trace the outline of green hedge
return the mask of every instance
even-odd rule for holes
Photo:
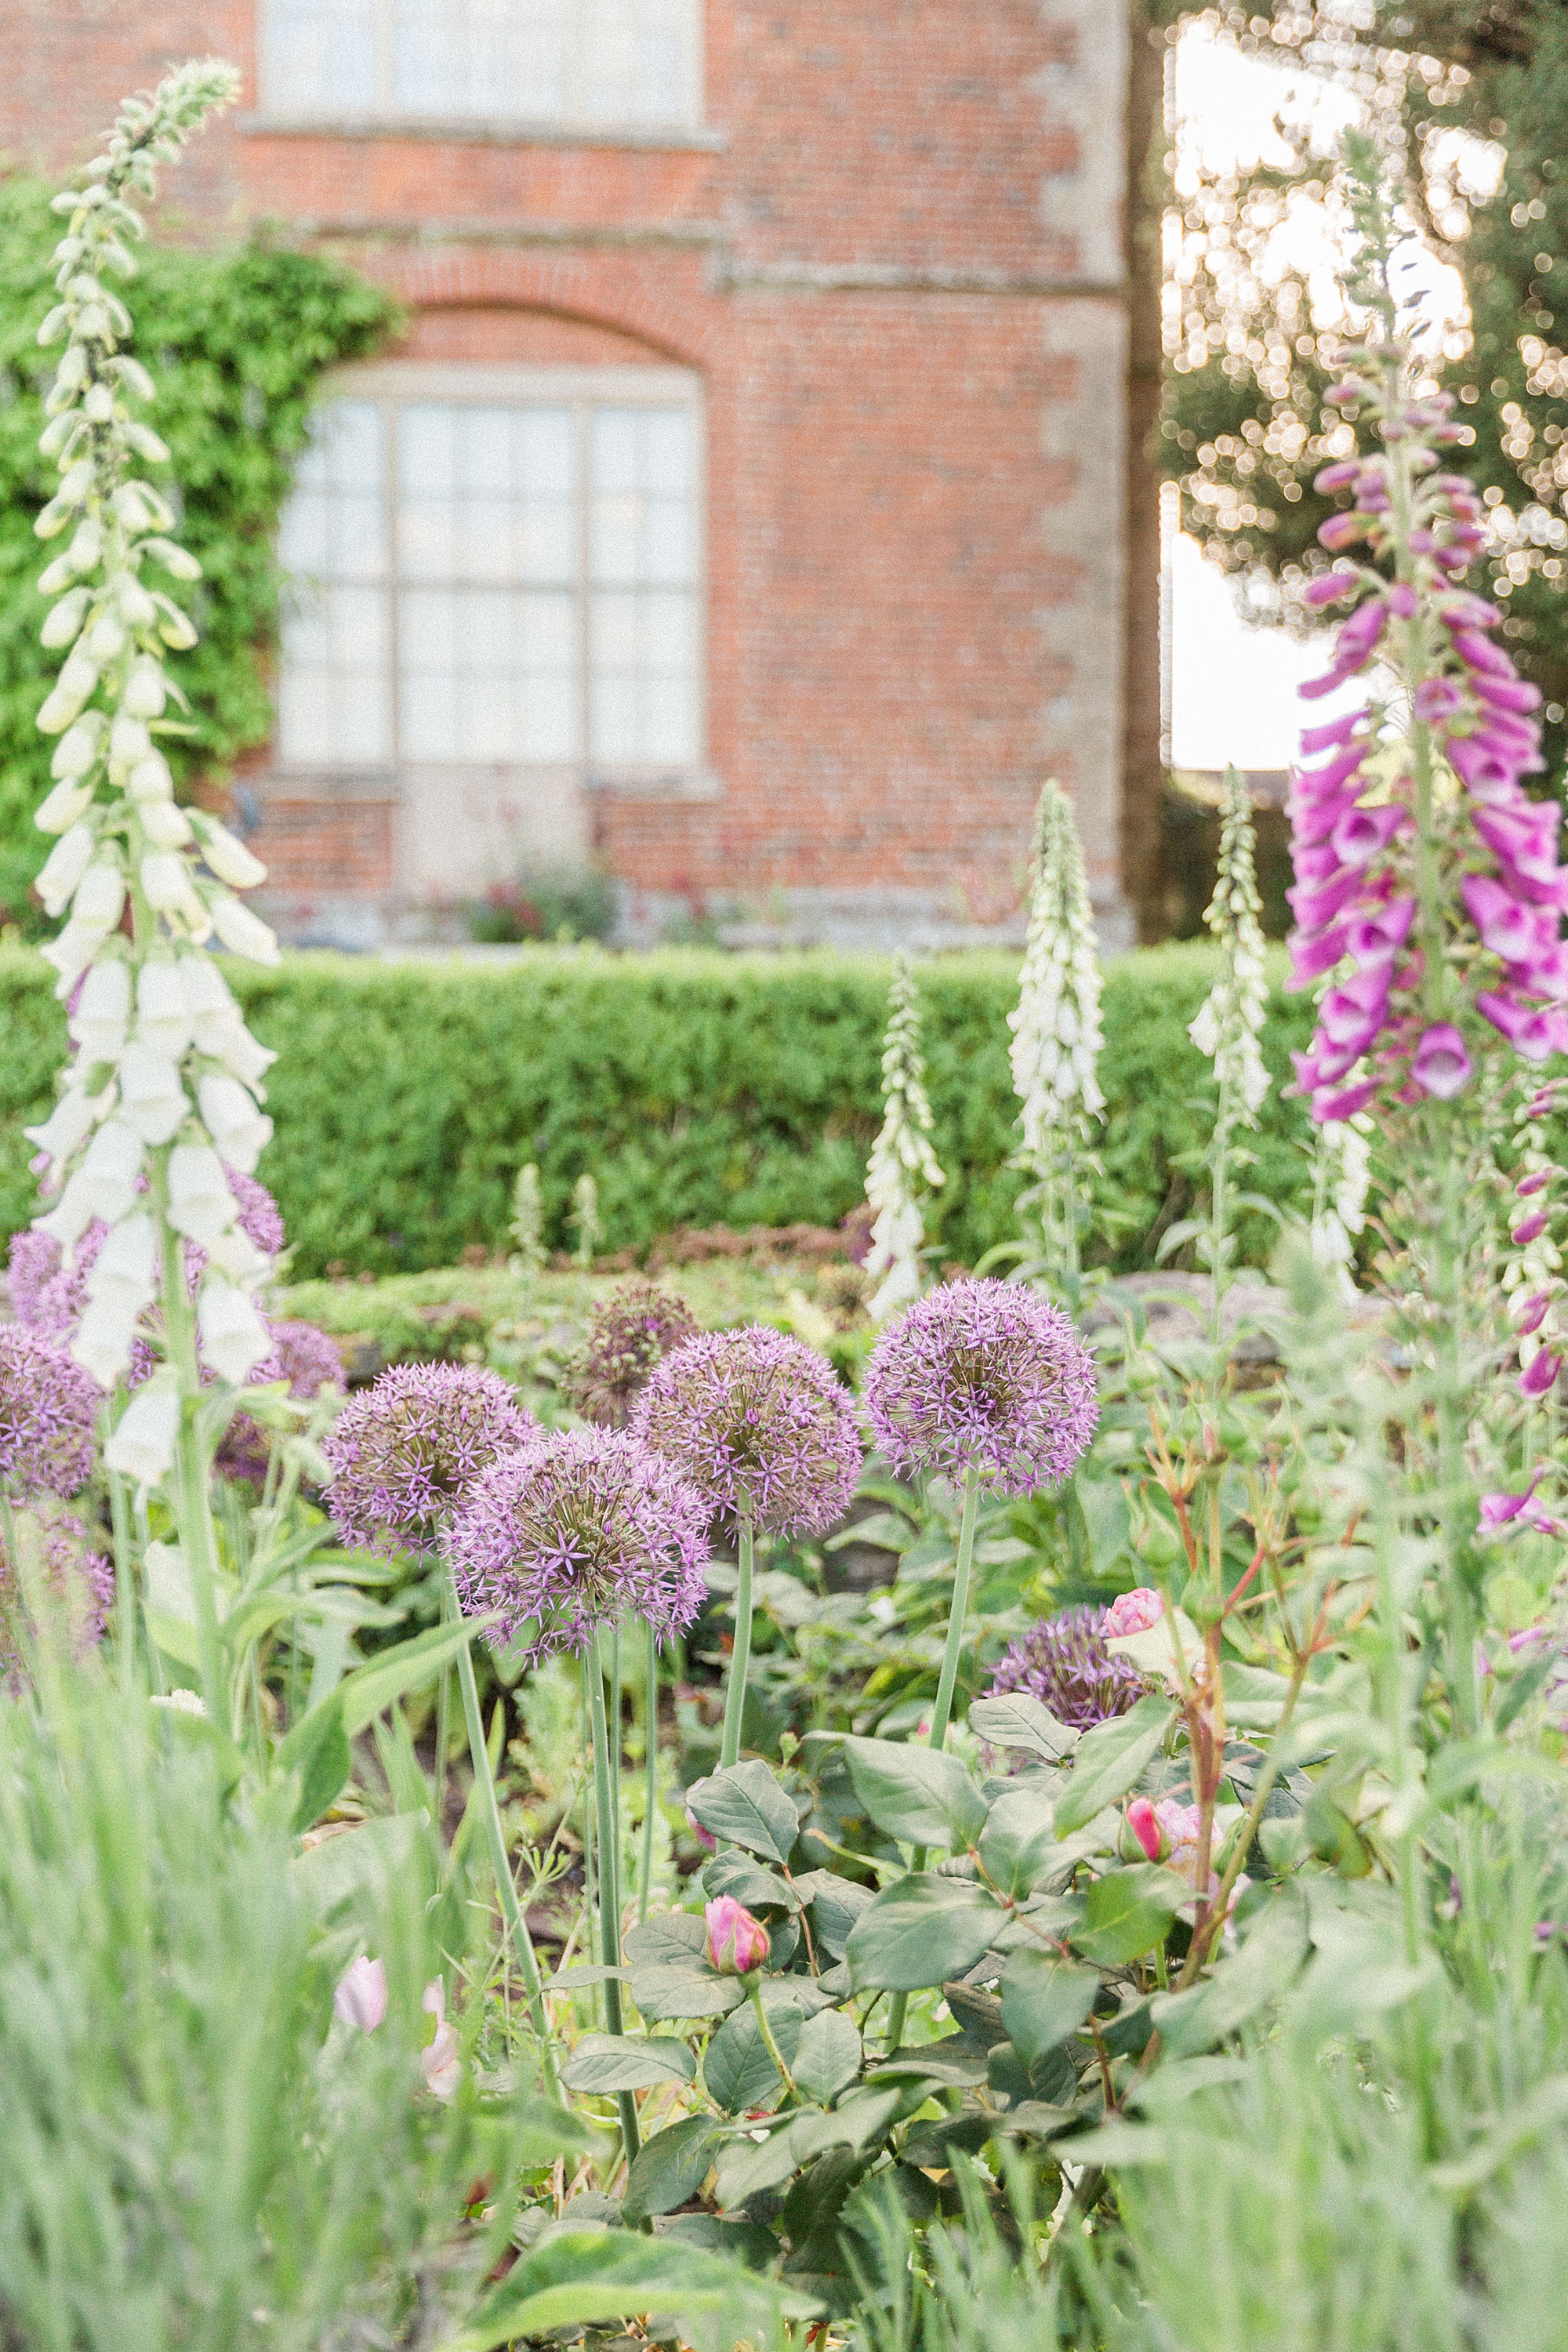
[[[258,1035],[279,1054],[268,1097],[278,1130],[259,1171],[279,1197],[302,1277],[340,1261],[350,1272],[409,1270],[455,1262],[466,1244],[503,1243],[515,1168],[536,1159],[558,1245],[574,1181],[587,1169],[598,1181],[606,1248],[643,1244],[677,1224],[834,1222],[860,1199],[866,1153],[879,1120],[879,1066],[889,967],[881,959],[819,953],[763,958],[675,950],[637,957],[542,948],[509,961],[376,961],[321,954],[294,955],[276,973],[230,972]],[[1214,970],[1207,949],[1185,945],[1138,951],[1107,969],[1105,1200],[1132,1219],[1117,1257],[1124,1268],[1145,1263],[1150,1236],[1189,1196],[1173,1160],[1204,1140],[1207,1067],[1185,1034]],[[1016,961],[990,954],[938,959],[921,975],[936,1148],[950,1178],[931,1223],[944,1252],[966,1262],[1012,1230],[1011,1204],[1022,1180],[1005,1164],[1015,1142],[1005,1015],[1016,994]],[[25,949],[0,950],[0,1225],[7,1233],[32,1213],[24,1124],[43,1115],[65,1039],[45,967]],[[1303,1109],[1274,1095],[1266,1106],[1252,1186],[1279,1202],[1301,1198]],[[1289,1077],[1288,1047],[1306,1042],[1308,1007],[1280,994],[1272,1004],[1265,1050],[1277,1080]]]

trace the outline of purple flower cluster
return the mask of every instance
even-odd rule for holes
[[[1530,801],[1520,780],[1543,768],[1534,712],[1542,698],[1492,637],[1502,617],[1496,605],[1453,584],[1484,544],[1483,507],[1465,476],[1438,471],[1433,443],[1456,438],[1446,394],[1390,407],[1372,377],[1352,376],[1329,396],[1373,407],[1395,454],[1351,457],[1324,468],[1315,487],[1351,492],[1352,506],[1325,521],[1318,536],[1333,551],[1364,542],[1372,558],[1394,561],[1404,576],[1391,583],[1373,563],[1341,563],[1309,583],[1305,599],[1315,606],[1363,596],[1338,630],[1330,671],[1300,688],[1311,699],[1364,670],[1390,633],[1411,690],[1413,721],[1461,782],[1458,898],[1492,966],[1474,1008],[1530,1062],[1568,1048],[1568,954],[1558,939],[1568,871],[1557,864],[1558,804]],[[1405,771],[1373,783],[1365,764],[1380,746],[1372,712],[1364,709],[1302,732],[1302,754],[1322,764],[1300,768],[1292,782],[1292,986],[1329,982],[1309,1052],[1295,1056],[1298,1085],[1319,1121],[1350,1118],[1386,1088],[1405,1103],[1457,1096],[1473,1076],[1472,1055],[1458,1025],[1425,1018],[1412,853],[1415,778]],[[1394,529],[1395,466],[1414,483],[1407,526]]]
[[[864,1395],[878,1444],[894,1472],[958,1480],[971,1467],[1008,1495],[1021,1496],[1065,1478],[1088,1448],[1099,1417],[1094,1360],[1066,1315],[1023,1285],[971,1276],[940,1287],[896,1318],[878,1340],[868,1367]]]
[[[520,1642],[531,1661],[582,1645],[599,1626],[637,1612],[664,1638],[692,1624],[704,1600],[708,1510],[703,1499],[669,1463],[628,1433],[594,1428],[556,1433],[497,1461],[479,1478],[454,1519],[449,1546],[455,1585],[466,1614],[502,1613],[489,1638],[498,1651]]]
[[[855,1491],[863,1456],[852,1398],[824,1359],[803,1343],[765,1327],[752,1326],[696,1337],[664,1359],[650,1376],[636,1408],[633,1425],[637,1437],[673,1464],[702,1497],[710,1516],[749,1508],[758,1527],[788,1535],[824,1533],[842,1517]]]
[[[587,1421],[616,1428],[625,1426],[651,1372],[664,1357],[698,1336],[700,1328],[680,1297],[644,1279],[625,1286],[594,1309],[584,1349],[568,1369],[563,1383],[565,1394]]]
[[[92,1379],[61,1349],[20,1324],[0,1326],[0,1486],[19,1496],[73,1496],[86,1484],[93,1469],[100,1391]]]
[[[446,1521],[474,1483],[500,1458],[539,1443],[539,1424],[519,1406],[510,1387],[495,1372],[471,1365],[394,1366],[344,1407],[321,1448],[334,1475],[323,1498],[344,1542],[365,1549],[386,1542],[428,1555],[435,1550]]]
[[[994,1696],[1022,1690],[1041,1701],[1061,1723],[1085,1728],[1130,1711],[1150,1686],[1127,1660],[1110,1652],[1106,1643],[1105,1610],[1090,1603],[1070,1607],[1038,1622],[1007,1650],[992,1675],[988,1687]]]
[[[70,1632],[78,1657],[85,1655],[100,1641],[114,1596],[114,1573],[106,1559],[92,1549],[88,1531],[79,1519],[51,1497],[39,1496],[13,1517],[19,1545],[33,1546],[47,1595]],[[0,1534],[0,1684],[15,1697],[26,1687],[34,1631],[17,1568]]]
[[[324,1389],[342,1390],[346,1386],[342,1353],[331,1336],[308,1322],[288,1319],[268,1324],[273,1342],[272,1351],[248,1375],[247,1387],[287,1380],[291,1399],[310,1402]],[[226,1433],[217,1456],[218,1467],[231,1477],[261,1481],[266,1475],[270,1452],[269,1434],[249,1414],[237,1412]]]

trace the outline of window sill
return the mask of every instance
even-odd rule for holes
[[[290,764],[278,761],[244,780],[253,786],[259,785],[263,798],[274,801],[359,800],[396,803],[402,799],[404,769],[416,767],[423,775],[437,772],[446,765],[453,775],[503,775],[511,779],[524,779],[531,772],[529,762],[412,762],[391,768]],[[533,772],[558,776],[576,772],[582,790],[594,796],[711,803],[722,797],[722,781],[710,770],[644,767],[580,769],[574,761],[538,763]]]
[[[245,136],[335,139],[360,142],[388,140],[514,147],[590,148],[661,152],[721,152],[728,147],[728,133],[705,125],[581,124],[483,118],[281,115],[253,113],[238,117],[237,127]]]

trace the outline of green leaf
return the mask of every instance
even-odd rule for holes
[[[729,1895],[752,1911],[767,1906],[781,1907],[792,1913],[799,1910],[803,1900],[787,1881],[742,1853],[724,1852],[710,1859],[702,1874],[703,1889],[709,1897]]]
[[[796,1892],[811,1910],[813,1931],[819,1948],[833,1958],[842,1959],[849,1935],[857,1919],[874,1897],[875,1890],[826,1870],[795,1874],[794,1883]]]
[[[562,2072],[562,2080],[570,2090],[587,2095],[603,2095],[647,2089],[665,2082],[692,2083],[696,2070],[694,2055],[684,2042],[674,2037],[646,2038],[594,2033],[581,2037]]]
[[[1155,1997],[1152,2018],[1161,2035],[1163,2054],[1178,2059],[1212,2047],[1281,1995],[1294,1983],[1309,1951],[1307,1927],[1299,1901],[1282,1895],[1249,1927],[1235,1956],[1223,1959],[1208,1979],[1185,1992]]]
[[[1158,1865],[1146,1864],[1110,1873],[1092,1882],[1087,1891],[1084,1924],[1073,1932],[1071,1942],[1084,1957],[1100,1966],[1118,1966],[1139,1957],[1163,1941],[1180,1905],[1191,1898],[1192,1889],[1177,1874]]]
[[[717,1838],[731,1841],[780,1864],[786,1863],[799,1832],[796,1808],[766,1764],[755,1759],[694,1782],[687,1792],[687,1806],[699,1823]]]
[[[852,2018],[831,2008],[808,2020],[803,2027],[795,2054],[788,2063],[803,2097],[825,2106],[857,2078],[862,2063],[861,2038]]]
[[[967,1717],[970,1730],[994,1747],[1023,1749],[1049,1762],[1058,1762],[1071,1754],[1081,1738],[1078,1729],[1061,1723],[1042,1702],[1026,1693],[1016,1692],[976,1699],[970,1706]]]
[[[618,2319],[668,2314],[678,2320],[682,2335],[706,2352],[743,2340],[772,2341],[780,2310],[808,2315],[816,2307],[795,2296],[784,2296],[767,2281],[701,2248],[624,2231],[561,2231],[521,2257],[467,2322],[439,2338],[439,2352],[496,2352],[496,2347],[560,2330],[574,2333]]]
[[[868,1986],[905,1991],[938,1985],[946,1978],[964,1975],[983,1956],[1007,1916],[989,1895],[971,1882],[922,1874],[905,1878],[879,1894],[863,1913],[848,1938],[847,1955],[857,1990]]]
[[[1036,1950],[1019,1950],[1011,1957],[1002,1980],[1001,1996],[1002,2017],[1009,2038],[1027,2069],[1077,2031],[1089,2014],[1100,1985],[1095,1970],[1077,1968]]]
[[[703,2062],[703,2079],[709,2095],[729,2114],[741,2113],[759,2105],[782,2086],[782,2079],[761,2035],[754,2008],[750,2001],[724,2022],[711,2036]],[[769,2024],[785,2063],[792,2069],[804,2022],[798,2008],[769,1989],[763,1990]]]
[[[745,2140],[731,2142],[719,2159],[716,2186],[721,2205],[729,2210],[762,2190],[780,2186],[790,2175],[833,2147],[858,2150],[887,2131],[896,2118],[901,2103],[898,2092],[864,2095],[834,2113],[801,2115],[761,2144]]]
[[[316,1823],[341,1794],[353,1771],[353,1755],[338,1706],[330,1703],[322,1711],[325,1719],[310,1748],[300,1758],[300,1792],[295,1806],[291,1827],[300,1833]]]
[[[856,1795],[868,1816],[887,1833],[911,1845],[945,1850],[965,1847],[984,1827],[985,1801],[957,1758],[924,1746],[846,1736],[843,1746]]]
[[[986,2059],[968,2032],[959,2032],[915,2048],[895,2051],[868,2068],[868,2083],[900,2081],[939,2084],[949,2088],[970,2088],[986,2080]]]
[[[393,1878],[407,1870],[426,1824],[427,1815],[398,1814],[370,1821],[359,1828],[329,1836],[291,1861],[288,1866],[290,1877],[314,1915],[324,1919],[351,1899],[366,1897],[378,1906]]]
[[[345,1677],[339,1689],[344,1731],[351,1739],[378,1714],[412,1690],[428,1685],[485,1627],[497,1622],[497,1612],[483,1618],[468,1617],[452,1625],[440,1626],[385,1651]]]
[[[626,1932],[622,1949],[626,1961],[637,1966],[689,1965],[694,1958],[705,1954],[707,1936],[705,1917],[699,1912],[656,1913]]]
[[[658,2133],[644,2144],[630,2168],[622,2212],[626,2224],[634,2226],[653,2216],[666,2214],[684,2203],[699,2190],[723,2138],[707,2116],[693,2116]]]
[[[909,1550],[918,1539],[920,1530],[909,1518],[899,1513],[884,1511],[856,1521],[826,1539],[824,1549],[830,1551],[854,1544],[864,1545],[900,1553]]]
[[[1152,1694],[1126,1714],[1096,1726],[1081,1737],[1067,1788],[1056,1800],[1055,1821],[1058,1838],[1085,1826],[1101,1810],[1113,1803],[1132,1788],[1150,1761],[1159,1752],[1174,1716],[1169,1700]]]
[[[633,2000],[645,2021],[651,2022],[722,2015],[734,2009],[745,1996],[740,1979],[697,1967],[689,1960],[683,1965],[634,1967],[630,1972],[630,1989]]]
[[[1063,1868],[1056,1835],[1054,1806],[1042,1789],[1026,1782],[999,1798],[992,1806],[978,1847],[980,1863],[990,1878],[1005,1894],[1020,1897]]]

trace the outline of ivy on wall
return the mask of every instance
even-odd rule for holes
[[[372,351],[397,322],[393,299],[341,264],[272,245],[259,235],[243,247],[215,250],[153,244],[143,250],[133,295],[134,346],[158,383],[150,419],[170,446],[172,463],[153,475],[175,502],[181,541],[203,562],[204,577],[185,601],[202,633],[199,646],[173,665],[197,732],[164,743],[179,781],[220,772],[240,753],[266,740],[271,721],[268,678],[281,583],[275,551],[278,520],[323,371]],[[34,722],[59,660],[37,643],[46,604],[34,585],[45,555],[31,526],[49,490],[37,446],[51,363],[36,341],[37,327],[54,299],[50,256],[60,231],[41,183],[20,174],[0,179],[0,919],[32,929],[38,910],[26,893],[49,845],[32,825],[32,811],[47,787],[51,747]]]

